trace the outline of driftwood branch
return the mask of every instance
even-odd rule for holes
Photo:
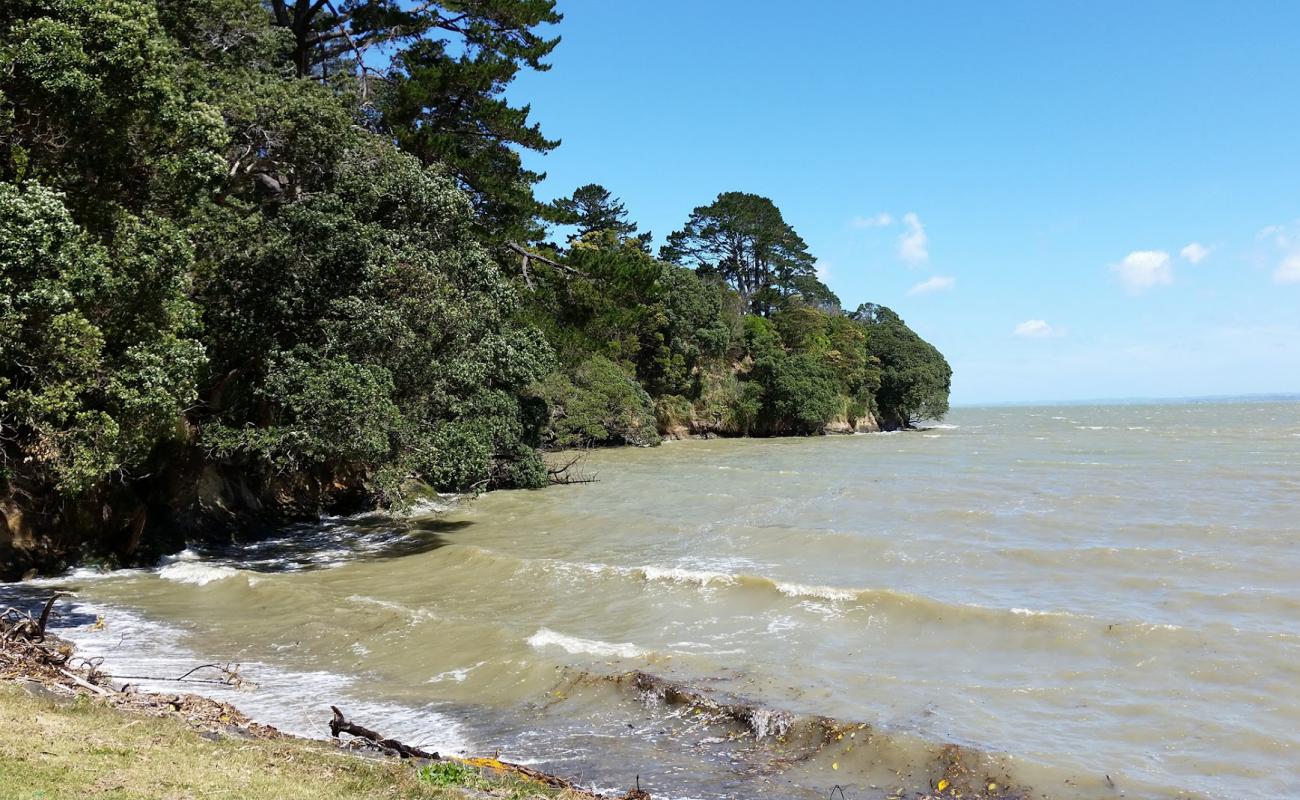
[[[586,483],[593,483],[597,481],[596,475],[580,471],[575,474],[569,471],[576,466],[580,466],[587,454],[585,451],[577,454],[561,465],[547,467],[548,482],[552,485],[564,485]]]
[[[78,685],[99,695],[107,697],[114,693],[109,690],[91,683],[65,668],[60,668],[59,671],[62,675],[71,680]]]
[[[177,677],[142,675],[119,675],[105,676],[115,680],[131,680],[157,682],[198,683],[205,684],[230,686],[238,688],[245,688],[247,683],[240,674],[240,665],[224,664],[226,665],[212,663],[196,666]],[[221,673],[221,678],[190,678],[194,673],[206,669],[216,670]]]
[[[55,591],[46,602],[36,623],[34,634],[31,638],[31,641],[40,642],[44,640],[46,628],[54,605],[58,598],[71,595],[67,592]]]
[[[353,736],[367,740],[381,749],[394,753],[403,758],[419,758],[437,760],[440,756],[435,752],[428,752],[405,744],[395,739],[387,738],[372,730],[348,721],[340,710],[336,706],[331,706],[333,717],[329,724],[331,735],[335,738],[339,738],[340,733],[347,733]]]

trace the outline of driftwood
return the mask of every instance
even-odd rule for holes
[[[214,663],[201,665],[194,667],[178,677],[142,675],[117,675],[105,676],[115,680],[139,680],[157,682],[194,683],[231,686],[237,688],[245,688],[249,686],[248,682],[243,679],[240,673],[240,665],[228,663],[224,665]],[[195,678],[189,677],[199,670],[216,670],[221,674],[222,678]]]
[[[348,721],[340,710],[336,706],[331,706],[333,717],[329,724],[331,735],[335,738],[339,738],[340,733],[346,733],[369,741],[381,749],[398,755],[403,758],[418,758],[436,760],[440,758],[437,752],[428,752],[405,744],[395,739],[387,738],[372,730]]]
[[[596,475],[583,472],[571,475],[570,471],[574,466],[579,466],[586,455],[585,451],[577,454],[561,465],[547,467],[548,483],[552,485],[564,485],[584,483],[594,483],[597,479]]]
[[[346,733],[366,740],[382,751],[405,758],[419,758],[443,761],[452,761],[495,773],[518,776],[552,788],[564,790],[576,795],[593,800],[606,800],[605,796],[582,788],[570,780],[522,765],[504,761],[497,758],[441,758],[438,753],[432,753],[413,747],[347,720],[344,714],[335,706],[330,706],[333,716],[329,724],[331,735],[338,739],[340,733]],[[637,787],[625,796],[625,800],[650,800],[650,795],[640,788],[639,779],[637,775]]]
[[[0,641],[21,640],[35,644],[44,642],[46,629],[54,603],[61,597],[70,596],[68,592],[55,591],[46,602],[38,618],[33,619],[29,613],[21,612],[11,607],[0,613],[0,617],[6,624],[0,630]]]

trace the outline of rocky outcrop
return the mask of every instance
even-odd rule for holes
[[[823,434],[846,434],[879,432],[882,428],[874,415],[869,412],[863,417],[853,418],[844,417],[833,419],[824,426],[822,430]]]

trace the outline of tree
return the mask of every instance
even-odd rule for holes
[[[34,180],[60,193],[77,223],[96,233],[113,230],[118,212],[138,213],[147,209],[173,215],[183,211],[217,185],[225,174],[221,153],[227,134],[215,108],[198,102],[184,91],[177,66],[181,54],[160,24],[154,5],[146,0],[13,0],[0,4],[0,180],[15,183]]]
[[[592,233],[606,231],[613,233],[619,239],[634,239],[643,249],[647,249],[652,235],[647,233],[636,236],[637,224],[629,219],[624,203],[599,184],[587,184],[576,189],[571,196],[558,199],[553,203],[557,222],[576,226],[577,230],[567,238],[569,242],[583,238]]]
[[[393,496],[407,478],[420,478],[441,489],[464,491],[480,485],[509,485],[519,473],[509,462],[536,459],[537,430],[530,430],[520,401],[526,388],[554,368],[550,350],[536,332],[513,322],[516,295],[483,246],[474,239],[470,204],[447,177],[370,134],[356,132],[324,180],[308,187],[303,197],[250,216],[236,209],[213,211],[200,255],[204,265],[199,289],[213,375],[195,419],[205,448],[216,458],[256,474],[304,472],[325,477],[361,470],[368,490],[380,496]]]
[[[738,192],[724,192],[712,204],[695,208],[682,229],[670,235],[660,255],[666,260],[718,274],[731,283],[750,304],[756,313],[767,315],[778,300],[793,291],[796,278],[815,276],[815,259],[808,251],[806,243],[783,218],[779,210],[770,199],[753,194]]]
[[[205,354],[195,335],[196,309],[187,296],[191,253],[180,232],[161,219],[122,216],[106,242],[76,225],[60,195],[33,182],[20,187],[0,182],[0,380],[0,488],[19,489],[37,500],[38,508],[57,508],[62,497],[82,498],[111,481],[122,482],[143,471],[155,444],[172,436],[182,411],[193,401]]]
[[[917,419],[941,419],[948,411],[952,370],[940,352],[910,329],[897,314],[887,307],[874,304],[863,304],[853,313],[852,318],[866,329],[868,352],[880,364],[881,370],[876,399],[881,424],[888,428],[907,428]]]
[[[528,122],[529,106],[512,106],[502,94],[521,69],[548,70],[544,60],[560,41],[537,33],[540,26],[556,24],[563,18],[554,9],[554,0],[448,0],[417,3],[377,0],[269,0],[274,24],[292,33],[292,60],[298,76],[329,78],[356,73],[364,115],[371,126],[394,137],[402,148],[427,163],[444,163],[473,200],[482,230],[499,239],[538,240],[544,232],[534,220],[544,209],[534,198],[532,188],[544,175],[523,167],[518,148],[546,153],[560,144],[544,136],[537,124]]]

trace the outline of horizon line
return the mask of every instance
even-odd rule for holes
[[[1264,392],[1242,394],[1220,395],[1150,396],[1104,397],[1057,400],[1018,400],[982,401],[951,403],[951,409],[1020,406],[1047,406],[1098,405],[1111,404],[1116,405],[1216,403],[1247,402],[1300,402],[1300,392]]]

